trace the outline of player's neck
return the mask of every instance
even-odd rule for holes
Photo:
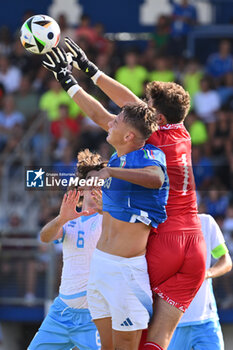
[[[168,124],[167,121],[168,120],[163,120],[157,124],[160,126],[163,126],[167,124]]]
[[[82,207],[82,211],[88,210],[89,209],[96,208],[96,206],[95,202],[92,201],[94,200],[88,201],[90,200],[85,200],[85,199],[84,197]]]
[[[124,145],[119,145],[119,147],[116,147],[116,151],[119,158],[120,157],[124,155],[140,149],[141,148],[145,145],[145,143],[144,141],[140,143],[132,143]]]

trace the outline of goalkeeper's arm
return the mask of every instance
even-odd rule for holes
[[[108,123],[113,120],[116,116],[110,113],[94,98],[83,90],[79,85],[72,75],[69,69],[69,65],[66,53],[58,48],[54,48],[52,52],[47,54],[47,58],[43,62],[43,66],[53,72],[55,77],[60,83],[63,88],[70,96],[80,107],[84,112],[89,117],[103,129],[108,130]]]
[[[88,77],[92,79],[94,83],[98,85],[101,90],[113,101],[119,106],[122,107],[128,103],[142,102],[132,91],[131,91],[126,87],[115,80],[111,78],[99,70],[97,66],[92,63],[87,57],[83,50],[70,38],[65,38],[65,42],[68,48],[73,56],[74,67],[83,71]]]

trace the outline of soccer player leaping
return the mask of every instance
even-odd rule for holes
[[[159,147],[165,152],[170,185],[168,204],[166,208],[168,217],[165,223],[159,225],[157,231],[153,230],[148,243],[147,258],[151,286],[155,294],[154,315],[148,331],[148,343],[144,345],[144,349],[167,349],[170,340],[176,326],[183,313],[190,303],[204,280],[205,272],[206,249],[200,222],[197,216],[197,207],[191,160],[191,141],[190,136],[184,126],[183,122],[188,112],[190,105],[190,97],[179,84],[172,83],[153,82],[147,85],[147,93],[148,105],[155,108],[159,127],[152,135],[147,142]],[[109,77],[99,70],[93,63],[89,61],[84,52],[70,39],[66,38],[66,43],[73,56],[73,63],[89,77],[117,104],[121,107],[127,103],[141,101],[130,90]],[[102,113],[95,112],[95,108],[90,106],[89,116],[98,124],[107,130],[108,123],[116,117],[106,112]],[[74,84],[72,88],[74,94],[73,98],[78,104],[82,95],[82,91],[78,91]]]
[[[102,216],[95,211],[96,204],[92,197],[90,188],[82,191],[83,201],[82,210],[79,214],[76,210],[80,197],[80,193],[74,190],[65,195],[62,202],[59,215],[43,227],[40,234],[42,242],[48,243],[54,241],[63,245],[63,265],[61,283],[59,290],[59,295],[54,301],[49,312],[29,346],[27,350],[69,350],[76,346],[81,350],[100,350],[100,340],[98,332],[91,318],[87,302],[87,286],[91,257],[101,233]],[[92,176],[96,176],[98,170],[102,169],[106,164],[101,159],[100,155],[92,153],[87,150],[78,153],[77,176],[81,179],[87,179]]]
[[[157,127],[156,116],[153,110],[141,102],[125,106],[118,116],[110,115],[101,104],[79,87],[69,71],[66,54],[58,49],[53,49],[53,53],[47,54],[47,58],[44,62],[44,66],[53,71],[55,76],[67,92],[89,116],[96,114],[101,118],[108,118],[108,124],[104,124],[108,132],[107,140],[116,150],[105,169],[100,170],[98,176],[106,180],[102,189],[103,193],[103,215],[102,234],[92,258],[88,288],[88,303],[92,316],[100,334],[102,350],[113,350],[117,349],[130,350],[137,349],[141,335],[141,330],[147,328],[152,308],[152,295],[150,287],[145,254],[147,242],[151,226],[155,228],[167,219],[165,209],[168,193],[168,180],[166,172],[165,154],[156,147],[149,144],[145,145],[145,141]]]

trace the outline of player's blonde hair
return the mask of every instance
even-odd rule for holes
[[[89,149],[85,149],[85,150],[79,152],[77,156],[77,167],[76,176],[77,176],[81,179],[86,179],[87,175],[89,172],[94,170],[96,171],[100,170],[105,167],[107,163],[103,161],[101,155],[97,153],[92,153]]]
[[[96,171],[100,170],[105,167],[106,167],[107,163],[107,162],[103,161],[101,155],[97,153],[93,153],[88,149],[84,149],[86,150],[80,151],[77,155],[77,162],[75,175],[80,179],[86,179],[89,172],[92,171]],[[79,201],[77,205],[77,207],[81,207],[83,202],[83,195],[81,195]],[[77,188],[77,187],[73,185],[69,187],[68,191]]]

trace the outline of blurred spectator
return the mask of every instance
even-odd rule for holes
[[[36,247],[32,245],[26,245],[23,247],[17,244],[17,239],[26,239],[29,237],[22,230],[22,225],[25,218],[17,213],[15,212],[11,215],[8,216],[10,232],[8,234],[8,238],[13,244],[5,245],[4,250],[6,250],[14,252],[14,256],[13,260],[5,260],[3,268],[3,271],[8,274],[13,272],[15,275],[16,287],[12,291],[16,297],[28,296],[28,302],[34,301],[35,295],[36,280],[35,267],[35,262],[33,258],[33,254],[36,250]]]
[[[200,147],[201,146],[196,146],[192,148],[192,160],[195,182],[197,190],[205,190],[210,184],[214,174],[214,168],[213,163],[210,157],[206,151],[208,148],[204,146]]]
[[[167,57],[163,56],[159,56],[154,59],[154,70],[148,74],[148,77],[149,81],[155,81],[170,82],[174,82],[175,80],[175,75],[172,69],[171,68],[171,63]]]
[[[213,137],[214,128],[215,126],[214,124],[216,120],[216,114],[220,107],[220,101],[219,96],[216,91],[212,88],[211,84],[211,80],[207,77],[203,77],[200,82],[200,85],[201,91],[196,93],[194,96],[193,103],[194,101],[194,107],[195,111],[204,123],[208,124],[208,129],[210,138],[211,137]]]
[[[3,107],[3,103],[5,94],[5,90],[3,85],[4,84],[0,83],[0,111]]]
[[[88,148],[92,151],[96,151],[106,139],[106,132],[104,131],[88,117],[83,118],[82,131],[80,137],[80,144],[82,149]]]
[[[232,154],[233,137],[232,139],[233,133],[233,124],[230,119],[233,116],[228,114],[230,113],[221,109],[218,114],[218,120],[217,120],[213,139],[212,144],[212,150],[214,157],[220,157],[222,161],[223,160],[227,158],[229,159],[231,152]]]
[[[166,50],[168,43],[171,31],[171,27],[169,18],[165,15],[160,15],[156,24],[155,27],[154,33],[151,34],[151,40],[149,43],[154,49],[155,47],[156,52],[161,54],[166,52]]]
[[[116,41],[110,40],[109,39],[108,45],[105,52],[107,56],[109,61],[109,65],[111,65],[112,76],[114,76],[115,73],[118,68],[122,65],[123,65],[123,56],[120,49],[119,48],[116,44]]]
[[[5,146],[2,151],[1,154],[1,158],[3,162],[10,156],[8,155],[14,154],[15,150],[19,144],[22,139],[23,135],[23,131],[22,127],[18,124],[14,126],[14,128],[9,131],[8,134],[6,133],[7,138],[7,142],[4,142],[3,146]],[[9,170],[9,176],[12,176],[15,171],[14,167],[16,166],[17,168],[17,159],[15,163],[13,163],[13,167]],[[1,141],[0,142],[1,145]]]
[[[220,78],[227,73],[232,72],[233,70],[233,57],[231,53],[231,45],[229,41],[227,40],[222,40],[220,43],[218,52],[210,55],[208,58],[206,66],[206,72],[212,76],[214,78]]]
[[[14,35],[16,39],[17,41],[20,36],[20,30],[23,23],[28,19],[34,15],[35,15],[34,11],[32,9],[28,9],[24,11],[20,21],[20,27],[18,28],[17,29]]]
[[[233,73],[227,73],[222,79],[222,80],[220,83],[220,85],[217,90],[218,93],[220,98],[221,106],[228,106],[229,102],[233,97]]]
[[[197,12],[195,6],[191,5],[188,0],[183,0],[179,3],[178,3],[174,0],[169,0],[169,2],[172,6],[172,35],[175,37],[179,37],[186,36],[195,24],[196,24],[197,20]]]
[[[183,78],[186,68],[187,60],[186,58],[182,56],[177,56],[179,57],[172,57],[173,63],[173,69],[176,76],[176,82],[181,85],[183,85]]]
[[[9,59],[5,56],[0,56],[0,81],[3,85],[6,92],[9,93],[16,91],[19,87],[21,79],[21,71],[16,67],[11,65]]]
[[[120,67],[116,72],[115,77],[115,79],[121,83],[129,88],[135,94],[140,97],[143,93],[143,83],[148,77],[148,73],[146,69],[142,66],[138,64],[138,58],[139,60],[138,54],[134,51],[130,51],[125,54],[125,66]]]
[[[15,101],[16,109],[22,113],[25,117],[27,122],[30,122],[32,119],[36,114],[38,110],[38,106],[39,96],[32,88],[32,83],[30,78],[26,75],[24,75],[21,80],[21,81],[18,92],[16,92],[15,97]]]
[[[99,22],[95,24],[93,29],[94,29],[96,37],[95,40],[95,47],[99,53],[104,53],[107,51],[108,43],[109,45],[109,40],[104,37],[105,32],[104,29],[104,25],[101,23]]]
[[[203,73],[197,60],[193,58],[187,63],[184,74],[183,79],[183,84],[185,89],[189,92],[191,100],[191,106],[193,106],[193,98],[196,93],[200,91],[200,81],[203,77]]]
[[[189,113],[186,123],[187,128],[188,127],[192,142],[192,145],[199,145],[204,143],[208,140],[208,136],[207,129],[205,125],[196,114],[193,111]]]
[[[67,143],[63,150],[63,151],[60,157],[61,157],[61,159],[53,164],[53,167],[54,171],[61,175],[59,176],[60,178],[69,180],[70,177],[72,173],[74,177],[77,162],[74,155],[74,151],[70,144]]]
[[[75,40],[75,29],[74,29],[68,24],[66,15],[63,13],[61,13],[58,17],[57,21],[59,25],[61,31],[60,38],[60,45],[65,45],[64,43],[64,39],[65,37],[69,37],[74,40]]]
[[[11,33],[8,27],[7,26],[3,26],[1,27],[0,28],[0,55],[9,56],[12,50],[12,42]]]
[[[30,145],[31,145],[31,155],[33,163],[37,165],[38,164],[45,164],[49,162],[50,162],[51,154],[51,150],[52,146],[51,137],[48,136],[44,129],[42,125],[41,126],[32,138]]]
[[[109,60],[109,56],[105,53],[100,53],[96,58],[95,62],[99,69],[104,72],[108,75],[112,75],[114,71],[113,70],[112,63],[111,65],[111,60]]]
[[[88,43],[93,45],[95,44],[96,34],[95,30],[92,28],[90,23],[91,23],[89,15],[83,14],[81,18],[81,22],[78,27],[78,28],[75,33],[76,39],[79,43],[81,38],[85,39]]]
[[[12,95],[6,95],[4,99],[3,105],[3,109],[0,113],[0,148],[3,148],[6,144],[11,135],[13,135],[17,128],[18,125],[21,129],[24,122],[24,116],[20,112],[15,109],[15,105],[14,96]]]
[[[17,67],[23,74],[31,75],[29,76],[33,79],[37,76],[38,72],[42,67],[41,68],[42,57],[39,55],[33,55],[26,51],[19,40],[17,39],[13,44],[13,50],[10,56],[10,60],[13,66]]]
[[[7,154],[11,153],[18,144],[23,134],[23,125],[25,120],[23,115],[15,109],[15,103],[13,95],[6,95],[4,98],[3,109],[0,113],[0,151],[2,151],[2,155],[7,156]]]
[[[180,56],[185,53],[186,43],[186,39],[188,34],[197,21],[197,13],[196,9],[193,5],[189,4],[189,0],[181,0],[180,4],[174,0],[169,0],[169,2],[172,6],[172,14],[171,19],[172,17],[171,33],[172,39],[169,44],[169,51],[174,55]]]
[[[58,82],[53,78],[49,81],[49,90],[43,94],[42,95],[39,102],[39,106],[41,110],[47,112],[47,114],[49,121],[59,120],[59,107],[62,103],[63,104],[67,105],[69,108],[69,114],[71,118],[76,118],[78,114],[80,114],[81,110],[78,106],[61,87],[60,83]]]
[[[58,120],[53,121],[51,124],[51,132],[53,136],[57,139],[64,137],[69,140],[73,145],[74,141],[74,140],[78,139],[80,133],[81,127],[81,117],[77,119],[70,118],[68,106],[62,103],[59,107],[59,113]]]
[[[232,239],[231,243],[232,252],[233,254],[233,204],[231,204],[228,208],[226,217],[223,222],[223,230],[225,235],[229,234],[229,236],[230,234]]]
[[[206,214],[207,212],[205,204],[202,202],[198,204],[198,213],[201,214]]]
[[[16,110],[15,107],[15,100],[13,95],[6,95],[4,99],[3,110],[4,111],[0,112],[0,125],[6,129],[10,129],[14,127],[14,126],[18,124],[22,125],[24,122],[24,118],[23,114]]]
[[[140,61],[141,65],[143,65],[149,72],[153,70],[154,68],[154,62],[156,57],[155,50],[152,46],[148,46],[144,52],[143,51],[143,56],[142,56]]]
[[[226,214],[229,203],[229,198],[228,194],[224,191],[221,191],[217,184],[213,185],[212,185],[208,192],[208,196],[204,199],[205,206],[206,204],[207,213],[211,215],[215,218],[219,216],[223,218]]]

